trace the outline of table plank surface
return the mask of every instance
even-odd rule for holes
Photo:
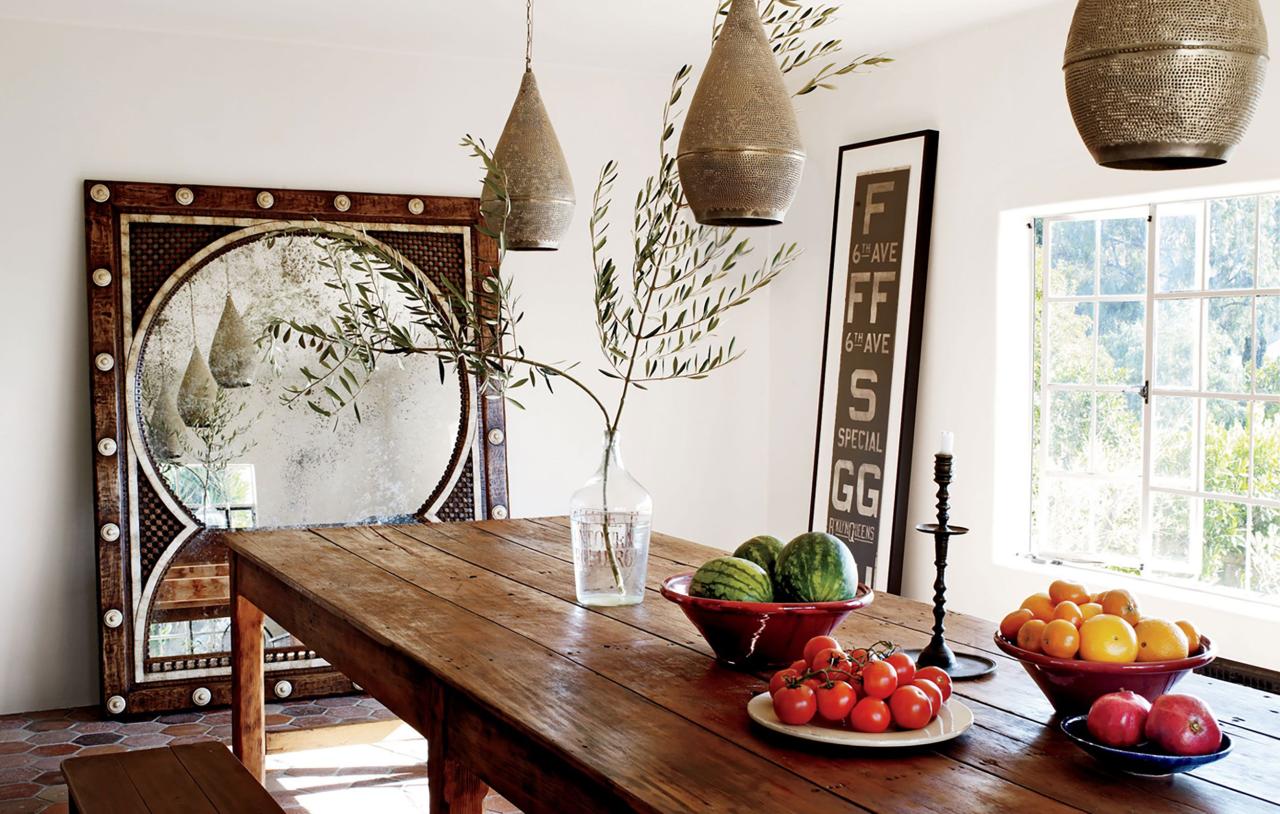
[[[646,602],[636,607],[589,609],[576,605],[567,522],[563,517],[454,524],[238,532],[225,535],[237,565],[237,589],[404,718],[483,781],[526,811],[957,811],[1269,811],[1280,754],[1275,697],[1194,675],[1181,686],[1213,703],[1237,745],[1233,757],[1186,777],[1142,780],[1109,772],[1074,747],[1053,725],[1052,710],[1018,663],[993,650],[990,622],[949,613],[948,632],[956,650],[994,655],[1001,668],[988,679],[957,684],[956,691],[976,711],[977,726],[960,739],[932,748],[869,754],[807,745],[751,726],[744,707],[763,688],[763,677],[722,668],[679,608],[656,595],[661,581],[723,552],[654,533]],[[878,595],[871,607],[851,615],[836,635],[856,645],[887,639],[911,648],[928,642],[931,608],[899,597]]]

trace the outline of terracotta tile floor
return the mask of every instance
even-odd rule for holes
[[[77,708],[0,716],[0,814],[39,812],[58,814],[67,811],[67,793],[59,768],[66,757],[207,740],[230,741],[230,712],[226,709],[161,715],[127,721],[103,720],[96,708]],[[341,746],[267,755],[267,787],[286,811],[316,814],[375,811],[391,814],[427,811],[426,742],[409,726],[401,726],[385,739],[373,744]],[[268,731],[309,729],[343,723],[394,719],[393,715],[374,700],[360,695],[267,705]],[[486,799],[486,811],[492,814],[513,814],[517,810],[495,794]]]

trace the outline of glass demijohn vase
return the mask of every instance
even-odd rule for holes
[[[615,606],[639,604],[644,598],[652,514],[652,499],[648,491],[631,476],[622,463],[617,432],[605,432],[602,460],[599,469],[571,498],[572,540],[577,600],[585,606]]]

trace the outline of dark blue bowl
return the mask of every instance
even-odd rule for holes
[[[1144,743],[1132,750],[1111,747],[1097,742],[1087,729],[1087,716],[1079,715],[1062,720],[1061,728],[1066,735],[1082,749],[1109,767],[1133,774],[1147,776],[1164,776],[1188,771],[1219,760],[1227,756],[1232,748],[1231,738],[1224,733],[1219,751],[1205,755],[1185,756],[1157,753],[1150,744]]]

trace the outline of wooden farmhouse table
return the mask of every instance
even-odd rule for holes
[[[951,613],[946,624],[953,648],[995,657],[999,670],[983,680],[956,684],[956,693],[976,712],[976,725],[961,738],[935,747],[875,752],[822,748],[761,730],[747,719],[746,701],[764,688],[762,677],[721,667],[681,610],[658,595],[659,582],[723,552],[655,533],[652,540],[647,600],[637,607],[590,609],[576,605],[567,520],[551,518],[452,524],[233,532],[225,535],[232,554],[234,747],[242,762],[261,779],[264,759],[262,618],[269,614],[428,739],[431,811],[477,813],[488,786],[527,812],[923,812],[1274,811],[1280,775],[1280,699],[1259,691],[1193,675],[1179,687],[1210,702],[1236,744],[1231,757],[1189,775],[1146,780],[1110,772],[1072,745],[1057,728],[1051,708],[1019,664],[994,650],[991,621]],[[927,643],[932,607],[883,593],[867,608],[852,614],[836,634],[848,645],[888,640],[913,648]]]

